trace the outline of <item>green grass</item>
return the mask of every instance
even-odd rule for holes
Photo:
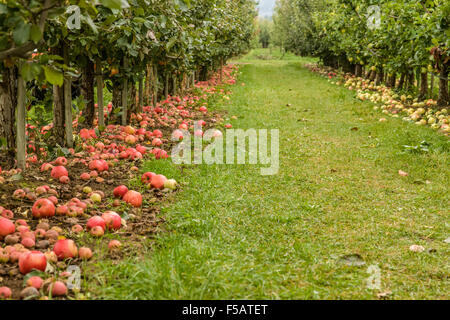
[[[354,98],[354,92],[333,85],[302,67],[306,59],[258,60],[254,51],[244,58],[238,85],[232,88],[231,104],[227,107],[229,114],[239,116],[233,123],[235,128],[280,128],[280,173],[271,177],[260,176],[259,167],[250,165],[192,166],[183,170],[169,163],[158,165],[163,172],[177,177],[184,187],[175,201],[163,209],[168,232],[161,234],[143,259],[130,258],[117,264],[106,261],[99,265],[101,285],[91,285],[90,289],[97,298],[144,299],[376,299],[378,293],[389,291],[391,299],[446,299],[450,288],[448,259],[450,246],[443,241],[449,237],[449,140],[428,128],[415,126],[392,117],[385,124],[378,121],[382,114],[373,110],[371,103],[362,103]],[[367,267],[377,264],[381,271],[381,290],[371,290],[366,287]],[[350,267],[340,263],[339,257],[356,253],[361,255],[367,265],[360,267]],[[405,152],[403,145],[418,145],[424,140],[431,144],[429,153],[417,154]],[[427,250],[421,253],[408,251],[411,244],[423,245]],[[399,169],[409,172],[409,177],[398,176]],[[157,170],[154,163],[147,163],[148,167]]]

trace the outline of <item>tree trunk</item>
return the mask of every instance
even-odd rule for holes
[[[397,88],[401,90],[402,89],[403,89],[405,82],[406,78],[406,74],[404,73],[402,73],[400,78],[399,83]]]
[[[157,65],[155,64],[153,67],[153,102],[153,106],[156,107],[158,101],[159,87],[159,82]]]
[[[114,123],[120,123],[121,120],[114,111],[121,106],[122,102],[122,87],[119,83],[115,83],[113,84],[112,101],[113,105],[113,109],[110,115],[109,114],[108,122],[112,121]]]
[[[177,96],[178,92],[178,79],[176,75],[174,75],[172,81],[173,79],[173,84],[172,89],[173,93],[172,96]]]
[[[128,86],[129,88],[129,106],[128,115],[135,114],[137,114],[137,104],[138,106],[137,99],[137,94],[136,85],[134,82],[130,82]]]
[[[387,87],[394,88],[395,88],[396,82],[396,73],[392,73],[394,74],[388,76],[387,81]]]
[[[143,84],[144,79],[142,74],[139,79],[138,97],[138,100],[137,113],[141,113],[143,112],[143,108],[144,100],[143,93],[144,87],[143,89],[144,83]]]
[[[164,94],[164,99],[167,99],[169,95],[169,75],[167,71],[166,71],[165,75],[165,79]]]
[[[442,67],[440,74],[439,87],[439,94],[437,102],[438,106],[439,106],[443,108],[448,106],[450,101],[449,96],[448,79],[449,71],[448,64],[444,64]]]
[[[378,87],[383,81],[384,75],[384,72],[382,68],[376,73],[375,83]]]
[[[377,73],[376,71],[371,71],[369,79],[371,82],[375,81],[375,80]]]
[[[16,122],[17,132],[17,165],[19,169],[25,170],[26,164],[26,136],[25,132],[26,122],[26,110],[25,105],[26,91],[25,82],[19,74],[18,80],[17,91],[18,96],[17,97],[17,118]]]
[[[122,119],[121,121],[122,125],[127,125],[128,119],[128,109],[127,111],[128,105],[128,81],[127,77],[124,77],[123,80],[122,102]],[[126,57],[124,57],[123,62],[123,68],[125,71],[128,67],[128,61]]]
[[[53,113],[54,135],[55,142],[62,147],[66,146],[65,145],[65,126],[64,128],[65,120],[65,110],[64,93],[64,88],[53,84],[53,102],[54,106]]]
[[[64,97],[65,123],[66,143],[68,148],[73,148],[73,135],[72,112],[72,101],[71,80],[70,76],[66,72],[64,80]],[[70,65],[69,54],[67,44],[65,44],[63,48],[64,63],[68,66]]]
[[[358,77],[362,77],[362,65],[358,64],[356,64],[355,67],[355,76]]]
[[[94,86],[94,65],[91,60],[87,59],[86,65],[82,71],[82,82],[81,91],[86,101],[86,106],[82,114],[85,119],[84,124],[85,127],[92,127],[93,125],[95,114]]]
[[[16,83],[18,76],[17,68],[15,66],[11,67],[5,67],[2,71],[2,81],[0,84],[0,136],[4,138],[6,142],[7,165],[10,167],[14,167],[15,157],[16,138],[15,121],[15,107],[17,104],[17,90]]]
[[[409,72],[408,75],[408,81],[407,90],[412,90],[415,85],[415,81],[414,72]]]
[[[426,99],[428,92],[428,73],[424,72],[426,73],[421,73],[420,89],[419,96],[419,100],[422,101]]]
[[[102,68],[102,64],[100,58],[96,58],[96,73],[97,91],[98,119],[98,123],[99,127],[104,127],[105,125],[104,116],[104,112],[103,91],[103,83]]]
[[[65,112],[64,91],[64,87],[62,86],[53,85],[53,113],[54,137],[55,141],[59,146],[64,147],[65,145]],[[63,56],[62,44],[60,47],[56,47],[52,49],[52,53],[59,56]]]
[[[429,97],[432,99],[434,95],[434,83],[435,77],[433,73],[431,73],[430,86]]]
[[[150,105],[150,98],[152,94],[151,91],[153,78],[153,73],[152,71],[153,69],[151,64],[147,64],[146,70],[145,73],[145,78],[144,99],[145,103],[147,106]]]

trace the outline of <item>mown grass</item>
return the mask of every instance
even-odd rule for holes
[[[371,104],[357,101],[353,92],[333,85],[302,67],[305,60],[291,57],[286,60],[260,60],[254,51],[243,59],[242,73],[226,108],[230,115],[238,115],[234,128],[280,128],[280,172],[277,176],[262,177],[258,166],[244,165],[203,165],[180,168],[168,163],[161,164],[147,163],[148,167],[173,176],[182,182],[183,188],[175,202],[163,209],[168,232],[160,235],[145,259],[130,258],[117,264],[105,261],[99,265],[101,285],[90,284],[89,288],[96,297],[107,299],[375,299],[379,293],[391,292],[388,297],[394,299],[446,299],[449,291],[449,245],[443,241],[449,237],[449,140],[428,128],[415,126],[390,117],[385,124],[378,121],[382,115],[373,109]],[[367,267],[376,264],[381,271],[381,289],[367,289]],[[339,258],[348,254],[359,254],[367,264],[361,267],[351,267],[341,263]],[[414,153],[405,151],[404,145],[417,145],[425,140],[431,145],[429,153]],[[424,245],[426,252],[412,253],[408,248],[413,244]],[[399,169],[409,172],[409,177],[398,176]]]

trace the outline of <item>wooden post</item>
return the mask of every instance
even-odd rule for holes
[[[66,143],[68,148],[73,148],[73,134],[72,111],[72,99],[71,84],[71,80],[70,76],[66,73],[64,79],[64,101],[65,119],[65,123]],[[70,62],[68,48],[67,44],[63,44],[63,56],[65,65],[69,66]]]
[[[16,121],[17,129],[17,136],[16,140],[17,148],[17,165],[19,169],[25,170],[26,166],[26,135],[25,133],[26,119],[25,98],[26,94],[25,82],[19,72],[17,88],[17,117]]]
[[[435,74],[431,73],[430,89],[430,91],[429,97],[432,99],[433,99],[434,83],[434,75]]]
[[[123,70],[124,74],[123,81],[122,102],[122,125],[127,125],[127,115],[128,95],[128,80],[125,71],[128,67],[128,60],[125,56],[123,59]]]
[[[223,63],[223,59],[221,56],[220,61],[220,81],[221,85],[223,81],[223,67],[224,61]]]
[[[102,68],[101,59],[97,57],[96,62],[96,70],[97,90],[97,94],[98,116],[98,123],[99,127],[103,127],[105,126],[104,115],[104,111],[103,90],[103,85]]]
[[[159,83],[158,74],[158,70],[156,64],[154,64],[153,67],[153,76],[154,80],[153,87],[154,90],[153,95],[153,106],[156,107],[158,100],[158,91]]]
[[[167,71],[166,70],[165,77],[165,86],[164,91],[165,89],[164,94],[165,98],[163,99],[167,99],[169,94],[169,75]]]
[[[178,84],[177,77],[178,76],[174,75],[172,81],[173,79],[173,92],[172,96],[177,96],[178,90]]]
[[[144,96],[143,98],[144,85],[143,80],[144,82],[144,75],[141,75],[139,79],[138,97],[138,100],[137,113],[141,113],[143,112]]]

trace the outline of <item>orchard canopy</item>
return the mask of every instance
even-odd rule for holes
[[[358,77],[363,74],[377,85],[384,84],[389,87],[412,90],[416,87],[419,101],[431,97],[428,91],[430,78],[439,81],[438,105],[443,108],[449,104],[448,79],[450,64],[450,2],[446,0],[409,0],[387,1],[351,0],[278,0],[274,18],[273,37],[276,44],[283,46],[286,50],[302,55],[311,55],[319,57],[325,65],[353,73]]]
[[[228,59],[247,51],[253,32],[253,20],[256,14],[254,1],[250,0],[127,0],[69,1],[51,0],[29,1],[3,0],[0,4],[0,66],[1,70],[0,101],[0,147],[9,165],[13,165],[16,157],[18,168],[25,169],[27,148],[74,148],[74,128],[91,128],[95,122],[97,130],[104,131],[105,125],[113,123],[127,124],[132,114],[141,111],[143,105],[155,104],[162,98],[188,88],[197,80],[205,80],[216,70],[224,65]],[[35,128],[46,127],[45,145],[27,145],[27,140]],[[112,93],[112,102],[109,106],[109,112],[104,114],[103,87]],[[94,103],[95,87],[97,88],[98,104]],[[136,102],[137,90],[140,95]]]

